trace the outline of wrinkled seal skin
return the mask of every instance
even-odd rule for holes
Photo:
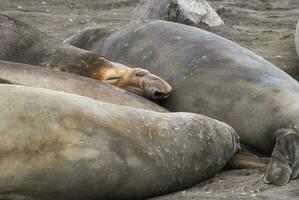
[[[174,87],[174,93],[163,105],[168,109],[172,111],[196,112],[225,122],[231,125],[240,136],[241,142],[245,144],[272,155],[264,181],[279,185],[284,185],[292,178],[297,178],[299,173],[299,137],[298,133],[299,121],[299,83],[275,66],[244,48],[224,38],[197,28],[187,26],[170,22],[156,21],[139,21],[130,24],[106,39],[104,43],[97,43],[98,47],[97,52],[110,59],[134,65],[143,66],[162,77]]]
[[[22,199],[57,200],[128,199],[143,199],[183,189],[191,186],[219,172],[225,164],[238,149],[238,137],[234,130],[226,124],[201,115],[188,113],[162,113],[104,103],[85,97],[43,89],[9,85],[0,85],[0,126],[0,199]]]
[[[63,71],[80,75],[85,76],[109,83],[130,91],[150,99],[163,99],[168,97],[171,91],[171,86],[159,77],[146,70],[140,68],[127,66],[107,60],[104,58],[91,52],[71,46],[67,44],[63,44],[53,38],[23,22],[17,20],[5,15],[0,14],[0,45],[1,49],[0,54],[0,59],[13,62],[29,64],[51,68],[56,70]]]
[[[25,85],[27,86],[43,88],[80,95],[95,99],[104,102],[127,106],[163,112],[166,112],[167,110],[148,100],[132,93],[122,89],[109,84],[85,77],[63,72],[51,70],[35,66],[4,61],[0,61],[0,83],[13,84]]]

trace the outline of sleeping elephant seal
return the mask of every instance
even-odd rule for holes
[[[143,199],[183,189],[191,186],[218,173],[238,148],[238,137],[234,130],[226,124],[198,114],[184,113],[162,113],[104,103],[85,97],[43,89],[9,85],[0,85],[0,125],[0,199],[7,199],[61,200],[70,199],[74,200],[111,199]]]
[[[174,92],[164,105],[168,109],[172,111],[183,111],[200,113],[230,124],[240,134],[241,142],[269,154],[272,152],[272,157],[265,176],[265,181],[278,185],[284,185],[292,178],[298,177],[299,171],[299,85],[297,81],[275,66],[244,48],[224,38],[197,28],[165,21],[138,21],[130,24],[106,39],[104,43],[98,43],[98,53],[110,59],[134,65],[143,66],[163,78],[173,86]]]
[[[4,61],[0,61],[0,83],[12,84],[16,84],[49,89],[84,96],[105,102],[110,103],[127,106],[163,112],[166,112],[167,110],[148,100],[144,98],[122,89],[109,84],[85,77],[63,72],[48,69],[30,65],[16,63]]]
[[[37,30],[22,22],[2,14],[0,14],[0,45],[1,49],[0,54],[0,59],[9,61],[53,68],[60,71],[64,71],[80,75],[89,77],[112,84],[140,95],[152,99],[163,99],[168,97],[171,91],[171,86],[163,80],[157,76],[152,74],[148,71],[140,68],[129,67],[122,64],[109,61],[89,51],[83,50],[66,44],[62,44],[44,33]]]

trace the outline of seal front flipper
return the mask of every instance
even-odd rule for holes
[[[271,183],[279,186],[287,184],[291,178],[294,179],[298,177],[299,173],[299,135],[294,129],[289,128],[287,129],[280,129],[276,131],[274,135],[275,137],[275,145],[268,168],[267,168],[264,180],[265,183]]]

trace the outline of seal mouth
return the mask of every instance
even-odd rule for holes
[[[145,96],[148,98],[155,100],[163,100],[167,98],[168,98],[172,91],[172,87],[166,82],[162,79],[152,74],[148,74],[142,79],[141,83],[141,87],[143,88]]]
[[[147,87],[147,89],[144,89],[144,96],[147,98],[154,100],[163,100],[169,97],[169,93],[165,93],[161,91],[156,89],[157,88]]]
[[[150,98],[154,100],[162,100],[168,98],[170,94],[168,93],[164,93],[160,91],[155,89],[156,88],[152,88],[147,90],[146,89],[145,93],[148,99],[149,98]]]

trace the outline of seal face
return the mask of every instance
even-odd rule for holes
[[[226,124],[201,115],[186,113],[160,113],[110,104],[75,95],[42,89],[10,85],[0,85],[0,125],[0,199],[32,199],[57,200],[72,199],[76,200],[89,199],[143,199],[183,189],[210,177],[219,171],[238,149],[238,137],[233,129]]]
[[[149,71],[139,68],[126,66],[122,64],[109,61],[89,51],[83,50],[66,44],[62,44],[58,41],[20,21],[14,19],[4,15],[0,14],[0,20],[1,24],[0,29],[0,47],[1,45],[0,59],[14,62],[23,63],[52,68],[56,70],[68,72],[89,77],[112,84],[140,95],[152,99],[164,99],[168,97],[172,90],[171,86],[159,77],[150,73]]]
[[[170,22],[160,21],[138,21],[130,24],[106,39],[104,43],[98,43],[98,53],[112,60],[133,65],[142,66],[160,76],[174,87],[173,95],[163,104],[166,108],[172,111],[184,111],[200,113],[230,124],[240,134],[241,142],[262,151],[273,155],[267,172],[265,181],[280,185],[286,184],[290,178],[296,178],[299,173],[299,147],[298,142],[299,112],[299,86],[297,81],[275,66],[246,49],[224,38],[200,29]]]

